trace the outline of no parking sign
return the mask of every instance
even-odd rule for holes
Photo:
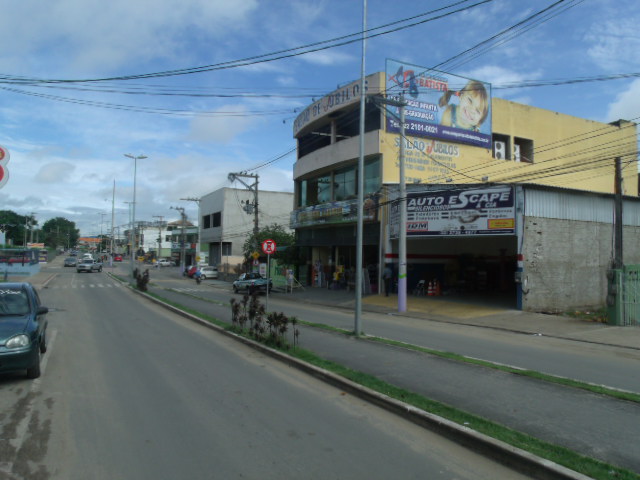
[[[266,255],[270,255],[276,252],[276,244],[273,240],[269,239],[266,240],[261,243],[262,249],[262,250]]]
[[[10,156],[8,150],[2,146],[0,146],[0,187],[1,189],[8,180],[9,176],[9,172],[7,166],[7,162],[8,164]]]

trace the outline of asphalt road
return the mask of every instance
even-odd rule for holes
[[[588,456],[640,472],[640,448],[635,440],[640,429],[640,408],[637,404],[480,367],[471,366],[401,349],[362,342],[310,328],[303,328],[300,338],[302,348],[308,348],[325,358],[385,380],[395,385],[491,420],[557,445],[561,445]],[[625,371],[631,380],[625,387],[634,386],[637,381],[637,351],[514,334],[498,334],[491,330],[468,327],[461,332],[458,326],[448,331],[447,324],[415,323],[415,319],[366,313],[364,320],[367,332],[432,348],[433,331],[439,330],[440,338],[449,337],[449,343],[439,349],[470,355],[466,345],[477,343],[483,345],[482,357],[495,360],[494,351],[506,356],[511,351],[514,358],[506,363],[523,366],[517,357],[519,349],[524,352],[528,368],[539,370],[535,365],[538,360],[555,373],[553,366],[565,362],[570,368],[559,367],[568,377],[591,381],[589,356]],[[151,280],[162,288],[171,287],[180,291],[160,290],[163,296],[227,321],[230,316],[229,300],[231,292],[167,275],[166,280],[161,279],[164,273],[156,273]],[[344,310],[279,300],[277,293],[269,298],[270,310],[280,310],[305,320],[348,328],[352,320]],[[385,328],[388,334],[378,333],[375,328]],[[580,363],[582,358],[588,363],[584,368]],[[192,296],[209,299],[201,302]],[[388,325],[374,327],[375,322]]]
[[[640,393],[640,350],[625,349],[594,343],[579,342],[542,336],[529,335],[465,325],[426,321],[422,319],[364,312],[362,322],[363,328],[367,334],[392,339],[441,351],[451,352],[496,363],[527,369],[605,386]],[[322,307],[296,302],[294,295],[275,293],[269,296],[269,310],[282,311],[307,321],[320,323],[348,330],[354,330],[354,312],[346,309]],[[212,298],[227,304],[230,296],[230,287],[213,286],[204,281],[198,288],[194,281],[185,280],[178,276],[175,268],[152,269],[152,280],[162,287],[179,289]],[[240,299],[240,294],[230,298]]]
[[[0,479],[198,479],[341,478],[518,479],[522,476],[442,438],[229,339],[145,301],[102,273],[82,274],[62,270],[40,295],[50,308],[49,350],[44,357],[42,378],[31,382],[14,375],[0,376]]]

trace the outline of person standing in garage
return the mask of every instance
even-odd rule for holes
[[[387,263],[383,271],[383,278],[385,289],[385,296],[389,296],[389,294],[391,287],[391,283],[393,275],[393,272],[389,264]]]

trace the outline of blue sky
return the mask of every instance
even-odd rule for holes
[[[360,77],[362,45],[358,42],[276,60],[199,73],[129,80],[54,84],[18,79],[57,80],[103,79],[200,67],[251,58],[358,33],[362,27],[362,0],[162,0],[55,0],[0,0],[0,126],[0,144],[10,151],[9,180],[0,190],[0,208],[35,215],[40,225],[57,215],[74,221],[84,235],[106,233],[110,227],[113,198],[115,206],[115,226],[126,226],[129,216],[127,203],[133,200],[133,161],[123,154],[148,156],[137,162],[137,219],[153,221],[157,215],[171,221],[179,218],[172,206],[184,207],[191,221],[197,221],[197,204],[179,199],[200,196],[230,184],[227,175],[272,162],[258,170],[260,189],[293,191],[292,171],[295,160],[292,122],[299,110],[340,85]],[[524,88],[523,82],[578,79],[640,72],[640,11],[637,0],[565,0],[550,11],[544,21],[478,56],[465,55],[442,70],[493,84],[493,96],[601,122],[640,117],[640,79],[635,78]],[[553,0],[494,0],[489,2],[446,0],[368,0],[367,25],[369,30],[456,3],[461,12],[409,27],[410,23],[427,20],[427,15],[395,24],[400,30],[372,38],[367,41],[366,74],[384,70],[387,57],[432,68],[557,2]]]

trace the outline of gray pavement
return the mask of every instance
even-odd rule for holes
[[[407,300],[407,308],[405,312],[398,312],[398,296],[371,295],[362,297],[362,310],[403,317],[420,318],[436,321],[504,330],[530,334],[535,334],[584,342],[625,347],[640,350],[640,327],[620,327],[563,316],[521,311],[494,305],[487,301],[473,303],[441,297],[418,296],[408,295]],[[278,293],[278,298],[288,298],[295,302],[331,306],[354,311],[356,302],[354,292],[311,287],[297,288],[291,293]],[[222,288],[230,288],[228,282],[211,280],[206,283]]]
[[[368,373],[397,386],[470,412],[549,442],[564,446],[582,454],[640,473],[640,447],[636,440],[640,425],[639,405],[509,374],[461,364],[398,348],[360,341],[344,336],[307,328],[302,333],[303,346],[323,357],[364,373]],[[615,327],[558,316],[527,313],[486,305],[461,303],[441,298],[409,297],[407,312],[397,312],[397,297],[373,296],[363,297],[363,310],[396,315],[401,319],[407,317],[535,334],[575,341],[611,345],[626,349],[640,349],[640,329],[632,327]],[[353,292],[307,288],[275,295],[281,299],[353,310],[355,301]],[[229,307],[186,296],[164,289],[162,295],[219,318],[229,312]],[[471,432],[464,432],[464,427],[452,426],[446,429],[448,434],[461,435],[461,441],[470,443],[472,448],[485,450],[493,441],[484,437],[475,442],[469,440]],[[41,273],[28,280],[38,287],[44,287],[53,277],[45,266]],[[554,465],[551,478],[581,478]],[[208,280],[201,286],[230,289],[228,282]],[[549,470],[547,462],[533,459],[527,468],[533,465]],[[498,456],[506,456],[510,449],[501,445]],[[390,405],[394,403],[373,395],[373,400]],[[196,286],[176,276],[177,284]],[[125,275],[128,270],[124,265],[115,268]],[[440,421],[429,420],[431,427],[444,424]],[[417,413],[415,418],[425,422],[423,415]],[[401,407],[397,410],[407,415],[408,409]],[[526,456],[519,452],[516,456],[522,461]]]

